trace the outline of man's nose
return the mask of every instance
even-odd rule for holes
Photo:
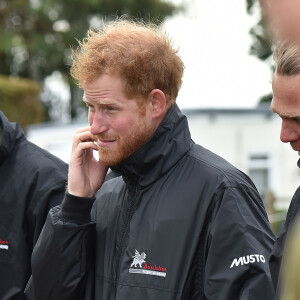
[[[292,123],[294,122],[291,120],[283,120],[282,123],[281,133],[280,138],[283,143],[287,143],[295,141],[299,139],[300,137],[300,130],[296,130],[298,129],[294,127],[297,125]]]
[[[91,133],[95,135],[100,134],[108,130],[108,127],[105,121],[105,118],[102,117],[101,114],[97,114],[97,112],[93,117],[91,121]]]

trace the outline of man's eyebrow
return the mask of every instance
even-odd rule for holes
[[[103,107],[112,106],[117,106],[118,104],[114,102],[106,101],[108,102],[101,103],[97,102],[96,104]],[[92,105],[93,104],[89,104],[91,103],[83,96],[82,100],[88,105],[88,104]]]
[[[273,105],[273,101],[270,106],[271,111],[276,114],[280,116],[281,117],[282,116],[279,112],[279,110],[278,112],[274,106]]]
[[[293,114],[289,114],[281,113],[278,111],[271,105],[270,108],[272,111],[282,118],[291,119],[296,119],[300,118],[300,115]]]
[[[89,103],[90,103],[88,99],[84,96],[83,95],[82,99],[84,102],[88,104]]]
[[[89,106],[89,102],[87,101],[85,97],[83,97],[82,100],[83,101],[85,105]]]

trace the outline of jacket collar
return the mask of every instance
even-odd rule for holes
[[[188,152],[192,145],[192,143],[187,121],[186,116],[182,114],[176,103],[170,109],[162,122],[150,140],[143,145],[135,152],[127,158],[119,165],[111,169],[121,174],[126,183],[137,183],[142,187],[146,187],[158,179],[171,169],[183,156],[184,154]]]
[[[2,163],[10,154],[13,150],[15,146],[15,145],[19,140],[24,138],[24,133],[19,124],[13,122],[9,122],[8,120],[2,111],[0,111],[0,125],[2,129],[2,136],[0,142],[0,163]]]

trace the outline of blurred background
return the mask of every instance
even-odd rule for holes
[[[274,44],[266,28],[264,13],[258,0],[84,0],[0,0],[0,109],[5,113],[9,120],[18,122],[23,128],[29,140],[44,148],[68,162],[71,149],[72,138],[77,128],[87,124],[87,110],[82,104],[82,92],[76,87],[69,74],[71,50],[86,33],[89,27],[98,29],[103,19],[108,21],[125,14],[129,18],[141,19],[158,23],[170,36],[185,65],[183,84],[177,102],[188,118],[194,141],[224,157],[251,177],[257,186],[265,202],[273,229],[276,233],[282,225],[291,198],[299,184],[300,172],[296,165],[298,158],[297,154],[287,145],[282,144],[279,139],[281,122],[279,118],[270,111],[269,106],[272,98],[271,83],[273,72],[272,52],[274,48]]]

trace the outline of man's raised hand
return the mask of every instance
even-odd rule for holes
[[[107,168],[94,158],[93,151],[98,151],[98,146],[94,143],[97,139],[90,131],[90,127],[87,127],[78,129],[76,135],[74,136],[71,155],[69,168],[68,185],[68,192],[73,195],[80,197],[90,197],[94,196],[97,191],[102,185],[104,181],[107,172]]]

